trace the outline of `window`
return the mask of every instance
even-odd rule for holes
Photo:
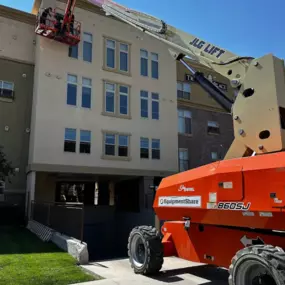
[[[141,75],[144,76],[148,76],[148,51],[144,50],[141,49],[140,51],[140,55],[141,71]]]
[[[116,42],[112,40],[108,40],[107,38],[106,43],[106,50],[107,48],[106,57],[106,64],[108,68],[110,68],[114,69],[115,67],[115,56]]]
[[[128,92],[129,94],[128,87],[126,86],[120,85],[119,88],[119,109],[120,109],[119,113],[123,115],[128,115]]]
[[[128,155],[128,136],[124,135],[119,135],[118,138],[119,138],[118,155],[121,157],[127,157]]]
[[[66,128],[65,131],[64,151],[67,152],[76,152],[76,129],[68,128]]]
[[[90,154],[91,150],[91,132],[86,130],[80,130],[80,153],[83,153]]]
[[[141,138],[140,141],[140,158],[143,158],[148,159],[149,157],[149,139],[147,138]]]
[[[155,93],[152,93],[152,119],[160,120],[159,119],[159,94]]]
[[[67,104],[70,105],[76,106],[77,104],[77,76],[68,74],[67,79]]]
[[[141,104],[140,102],[141,108],[141,117],[144,118],[148,118],[149,103],[148,96],[148,91],[142,90],[140,92],[140,98]],[[151,115],[152,119],[159,120],[159,94],[157,93],[151,93]]]
[[[129,156],[129,135],[123,134],[118,134],[110,133],[106,132],[105,134],[104,132],[104,152],[105,156],[122,157],[124,158]]]
[[[0,81],[0,98],[4,98],[13,99],[14,95],[14,83],[5,81]]]
[[[148,118],[148,92],[143,90],[140,92],[141,104],[141,117],[144,118]]]
[[[191,112],[188,110],[178,109],[178,129],[179,133],[186,134],[192,134],[192,119]]]
[[[156,53],[151,53],[151,64],[152,78],[157,79],[158,79],[159,75],[158,66],[158,54]]]
[[[91,108],[91,104],[92,84],[92,80],[88,78],[84,78],[83,76],[82,81],[82,101],[81,106],[85,108]]]
[[[218,159],[218,153],[216,152],[211,152],[211,157],[212,161],[217,161]]]
[[[190,98],[191,88],[190,83],[177,82],[177,98],[190,100]]]
[[[179,151],[179,171],[181,172],[185,171],[189,169],[189,164],[188,153],[188,149],[186,149],[180,148]]]
[[[124,44],[120,43],[120,58],[119,56],[120,62],[120,70],[126,72],[128,71],[128,48],[129,48],[127,44]]]
[[[160,159],[160,140],[158,139],[152,139],[152,159]]]
[[[123,117],[126,117],[130,115],[129,108],[129,99],[130,87],[128,86],[110,82],[105,82],[104,101],[104,113],[107,115],[111,115]]]
[[[104,65],[106,69],[117,72],[129,73],[130,61],[130,46],[129,44],[114,40],[105,38],[105,56]]]
[[[79,48],[78,50],[78,45],[74,45],[76,46],[70,46],[69,49],[68,56],[72,58],[78,59],[78,52]]]
[[[83,33],[83,60],[87,62],[92,62],[92,34],[88,33]]]
[[[208,123],[207,132],[211,134],[218,134],[220,133],[219,124],[216,122],[212,121],[208,121]]]
[[[108,155],[115,156],[115,135],[113,134],[105,134],[105,155]]]

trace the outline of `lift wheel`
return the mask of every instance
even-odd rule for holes
[[[285,252],[281,248],[268,245],[257,245],[245,248],[237,252],[232,261],[231,265],[229,269],[229,285],[242,285],[240,284],[249,285],[285,285]]]
[[[161,236],[157,230],[157,229],[151,226],[140,226],[134,228],[131,232],[129,236],[128,243],[128,254],[131,266],[136,274],[151,275],[159,272],[162,267],[163,263],[163,255],[164,255],[162,242]]]

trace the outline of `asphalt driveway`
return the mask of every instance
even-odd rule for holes
[[[98,262],[94,262],[82,267],[87,270],[97,274],[105,278],[106,279],[92,282],[82,283],[79,285],[138,285],[142,284],[159,285],[165,284],[182,285],[196,285],[200,284],[209,285],[228,285],[227,279],[228,275],[227,271],[223,269],[182,260],[175,257],[165,258],[163,270],[155,277],[147,277],[134,274],[130,267],[128,259],[123,259]]]

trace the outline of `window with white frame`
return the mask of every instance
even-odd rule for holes
[[[0,98],[2,98],[13,99],[14,97],[14,84],[15,83],[11,82],[0,80]]]
[[[89,154],[91,153],[91,131],[87,130],[80,130],[80,153],[84,153]]]
[[[218,123],[214,121],[208,121],[207,128],[207,132],[210,134],[220,134],[220,128]]]
[[[92,34],[84,32],[83,35],[83,60],[87,62],[92,62],[92,50],[93,50],[92,46],[93,38]]]
[[[178,109],[178,129],[179,133],[184,134],[192,134],[192,115],[190,111],[188,110],[182,109]]]
[[[158,54],[152,52],[151,55],[151,74],[152,78],[157,79],[159,78],[159,69]]]
[[[149,158],[149,138],[147,138],[141,137],[140,140],[140,158],[147,159]]]
[[[81,106],[84,108],[91,108],[91,104],[92,90],[92,79],[84,77],[82,79],[82,99]]]
[[[157,93],[152,93],[152,99],[151,103],[152,109],[152,119],[159,120],[159,94]]]
[[[177,82],[177,98],[180,99],[185,99],[190,100],[191,87],[190,83],[182,82]]]
[[[105,69],[112,71],[117,72],[128,74],[129,74],[130,70],[130,45],[127,43],[122,42],[117,40],[106,38],[105,39],[105,54],[104,65]]]
[[[64,147],[64,151],[67,152],[71,152],[75,153],[76,151],[76,129],[70,128],[65,128],[65,132]]]
[[[153,92],[152,91],[150,101],[149,98],[149,92],[145,90],[141,90],[140,93],[140,101],[141,117],[144,118],[148,118],[149,116],[149,108],[151,111],[151,118],[155,120],[159,120],[160,116],[159,114],[160,110],[159,103],[159,94]]]
[[[152,159],[160,159],[161,155],[160,146],[160,139],[152,139]]]
[[[187,171],[189,168],[189,164],[188,149],[183,148],[179,148],[179,170],[180,172]]]
[[[148,74],[148,51],[141,49],[140,52],[140,73],[142,76],[146,76],[147,78]]]
[[[129,117],[130,115],[129,97],[130,95],[130,86],[127,85],[110,82],[105,81],[104,86],[104,112],[102,112],[106,115],[109,115],[123,117]]]
[[[70,105],[76,106],[77,104],[77,77],[76,75],[68,74],[67,77],[67,104]]]
[[[126,134],[115,133],[109,132],[104,132],[104,156],[124,158],[129,157],[129,141],[130,135]]]

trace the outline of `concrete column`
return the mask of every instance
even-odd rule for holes
[[[31,217],[31,205],[35,198],[35,192],[36,176],[36,172],[32,171],[33,172],[29,172],[27,176],[26,191],[26,201],[25,214],[28,219],[29,221]]]
[[[113,181],[110,181],[109,184],[109,206],[114,206],[115,204],[115,185]]]

